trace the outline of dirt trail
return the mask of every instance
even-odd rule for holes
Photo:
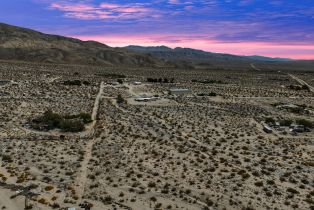
[[[97,116],[99,107],[100,100],[102,97],[104,88],[105,86],[103,81],[100,85],[100,87],[98,95],[96,97],[94,105],[91,116],[92,121],[91,125],[88,126],[85,131],[81,133],[81,137],[84,137],[93,136],[94,132],[94,128],[96,124],[97,120]]]
[[[93,139],[88,139],[87,142],[84,152],[84,158],[81,164],[81,167],[78,173],[77,179],[76,179],[75,183],[77,195],[80,201],[81,200],[84,194],[84,192],[87,179],[88,165],[88,164],[92,156],[92,149],[96,139],[94,136],[94,129],[97,122],[97,116],[99,108],[100,100],[102,96],[104,87],[104,83],[102,82],[100,86],[99,92],[95,100],[95,101],[91,118],[92,118],[93,122],[92,123],[88,129],[84,134],[85,136],[89,136]]]
[[[261,71],[261,69],[257,68],[252,62],[251,66],[254,70],[259,71]]]
[[[9,198],[13,195],[15,195],[15,193],[7,189],[0,189],[0,208],[6,207],[4,208],[7,210],[20,210],[24,209],[24,199],[21,197],[16,198],[18,199],[11,199]]]

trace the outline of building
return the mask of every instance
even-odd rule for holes
[[[138,102],[142,102],[155,101],[159,99],[159,97],[140,97],[133,99]]]
[[[141,85],[143,83],[141,82],[136,81],[132,83],[135,85]]]
[[[172,95],[181,95],[190,94],[191,92],[191,90],[182,88],[173,88],[169,90],[169,93]]]

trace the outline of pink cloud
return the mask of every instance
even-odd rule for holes
[[[220,41],[216,40],[212,40],[182,36],[172,35],[158,35],[154,34],[152,35],[114,35],[92,36],[73,36],[77,38],[84,40],[93,40],[115,47],[121,47],[129,45],[154,46],[166,45],[173,48],[176,47],[184,47],[204,50],[206,51],[213,52],[228,53],[240,55],[260,55],[274,57],[285,57],[297,59],[314,59],[314,45],[307,45],[294,43],[292,44],[278,43],[256,42],[244,42],[224,43]]]
[[[85,12],[89,11],[90,12],[97,9],[97,8],[91,5],[85,4],[66,4],[56,3],[52,3],[49,8],[52,9],[56,9],[61,11],[70,12]]]
[[[120,5],[118,4],[102,3],[100,5],[101,8],[110,9],[115,9],[120,7]]]
[[[142,4],[118,4],[102,3],[98,5],[77,3],[66,2],[62,2],[56,3],[50,3],[49,9],[60,10],[58,11],[64,12],[64,16],[68,18],[72,18],[86,20],[102,20],[111,19],[118,20],[133,19],[146,18],[144,17],[159,18],[159,11],[151,8],[146,7]]]

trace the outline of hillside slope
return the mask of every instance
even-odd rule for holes
[[[17,60],[35,62],[63,63],[78,64],[109,65],[111,66],[116,65],[139,66],[154,66],[158,65],[160,61],[147,54],[139,53],[125,49],[112,48],[104,44],[92,41],[82,41],[77,39],[64,37],[55,35],[50,35],[39,32],[36,31],[0,23],[0,59],[5,60]]]
[[[308,60],[295,60],[284,58],[276,58],[260,56],[256,55],[252,56],[241,56],[229,54],[208,52],[189,48],[182,48],[178,47],[173,49],[166,46],[149,47],[137,46],[131,45],[124,48],[138,52],[147,53],[154,57],[161,59],[165,62],[169,63],[174,64],[178,67],[187,67],[199,69],[216,69],[239,70],[257,70],[251,67],[253,66],[258,66],[260,69],[268,71],[274,71],[278,70],[283,71],[287,70],[294,71],[313,71],[314,61]]]
[[[244,61],[248,62],[259,61],[292,61],[291,59],[281,58],[275,58],[260,56],[241,56],[229,54],[221,53],[215,53],[199,50],[188,48],[182,48],[178,47],[173,49],[165,46],[150,47],[146,47],[130,45],[125,48],[139,52],[149,53],[163,59],[170,60],[181,60],[198,62],[202,62],[214,60],[235,61]]]

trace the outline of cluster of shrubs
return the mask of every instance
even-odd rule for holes
[[[220,80],[192,80],[192,82],[196,83],[209,84],[226,84]]]
[[[295,122],[299,125],[303,126],[307,128],[314,128],[314,123],[308,120],[304,119],[300,119],[296,120],[297,121]],[[293,120],[289,119],[281,119],[283,120],[278,120],[278,121],[281,127],[282,126],[290,126],[293,122]],[[265,123],[269,124],[270,125],[274,125],[276,122],[276,120],[270,117],[265,119]]]
[[[37,118],[32,121],[31,126],[34,129],[47,131],[52,130],[57,128],[60,129],[65,132],[79,132],[84,130],[85,128],[84,124],[90,123],[92,121],[91,116],[90,114],[86,113],[81,113],[77,115],[67,115],[63,116],[53,112],[50,110],[48,110],[41,116]]]
[[[159,79],[155,78],[147,78],[147,82],[154,83],[174,83],[174,78],[169,78],[171,79],[165,78],[157,78]]]
[[[304,127],[313,128],[314,127],[314,123],[308,120],[304,119],[301,119],[296,121],[299,125],[303,125]]]
[[[63,82],[64,85],[73,86],[81,86],[82,84],[85,85],[90,85],[90,82],[88,81],[72,80],[67,80]]]

